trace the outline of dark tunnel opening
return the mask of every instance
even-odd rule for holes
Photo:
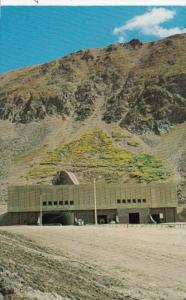
[[[72,212],[59,212],[55,213],[47,213],[43,214],[42,221],[43,225],[48,225],[46,224],[52,225],[50,224],[56,225],[60,225],[58,224],[65,225],[74,225],[74,213]]]

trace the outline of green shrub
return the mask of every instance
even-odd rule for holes
[[[128,142],[127,140],[127,144],[130,146],[137,147],[139,146],[139,143],[138,142],[133,140],[129,140]]]

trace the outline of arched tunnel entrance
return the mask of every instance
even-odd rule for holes
[[[74,212],[53,212],[55,213],[49,212],[51,213],[44,213],[42,219],[43,226],[44,225],[50,224],[54,224],[70,225],[74,225]]]

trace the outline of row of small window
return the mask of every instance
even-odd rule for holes
[[[124,203],[122,204],[131,203],[146,203],[146,199],[145,198],[143,199],[117,199],[117,203],[119,204]]]
[[[52,206],[52,205],[56,206],[60,205],[58,206],[69,205],[74,205],[74,201],[50,201],[46,202],[48,201],[43,201],[43,206]]]

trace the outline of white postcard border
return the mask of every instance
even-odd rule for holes
[[[1,6],[186,6],[186,0],[0,0],[1,4]]]

